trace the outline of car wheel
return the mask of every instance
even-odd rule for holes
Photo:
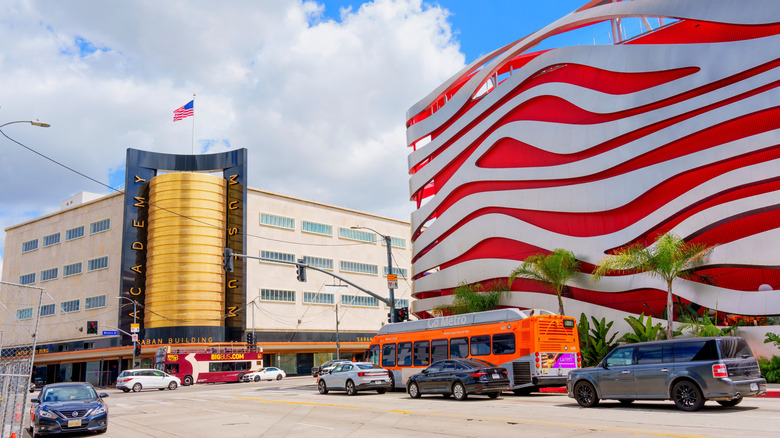
[[[124,388],[122,388],[122,391],[126,393],[130,392],[130,389]]]
[[[389,373],[390,386],[389,391],[393,392],[396,389],[393,374],[394,373],[390,372]]]
[[[674,385],[672,392],[672,397],[677,407],[682,410],[687,411],[697,411],[703,406],[704,400],[701,391],[695,383],[687,380],[682,380]]]
[[[260,382],[261,379],[259,375],[256,375],[254,378],[254,382]]]
[[[632,399],[620,399],[618,400],[622,405],[626,405],[626,406],[631,404],[636,400]]]
[[[455,382],[452,387],[452,393],[455,399],[460,401],[465,400],[468,396],[468,395],[464,386],[461,382]]]
[[[242,383],[244,379],[244,375],[246,374],[242,373],[239,373],[237,380],[237,382]]]
[[[378,390],[377,388],[377,393],[380,394],[384,394],[388,391],[387,390],[386,388],[379,388]]]
[[[189,386],[193,384],[193,380],[192,376],[186,375],[188,376],[185,376],[182,382],[184,386]]]
[[[328,389],[326,384],[324,380],[320,379],[318,383],[318,390],[320,394],[326,394],[328,393]]]
[[[500,392],[490,392],[492,393],[488,393],[489,398],[494,399],[498,398],[500,394]]]
[[[349,379],[346,383],[345,387],[346,391],[346,394],[350,396],[356,395],[357,392],[353,381]]]
[[[421,396],[418,385],[416,382],[411,382],[408,388],[408,392],[411,398],[420,398]]]
[[[133,393],[134,392],[138,392],[141,391],[142,387],[143,386],[139,383],[135,383],[132,388]]]
[[[580,406],[585,407],[592,407],[597,405],[599,401],[598,397],[596,393],[595,389],[592,384],[586,381],[583,381],[576,384],[574,388],[574,397]]]
[[[175,381],[171,381],[168,386],[169,391],[170,390],[174,390],[177,389],[178,385]]]
[[[744,397],[740,397],[732,399],[733,400],[722,400],[716,402],[719,404],[725,407],[732,407],[737,405],[742,402],[743,398]]]
[[[278,374],[276,378],[276,380],[282,380],[282,378],[283,378],[281,374]]]

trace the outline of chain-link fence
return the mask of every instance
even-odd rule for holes
[[[25,313],[27,308],[14,314],[4,303],[0,303],[5,309],[0,309],[7,314],[2,318],[11,324],[3,324],[0,330],[0,438],[23,438],[23,429],[29,404],[29,391],[32,387],[31,382],[41,304],[44,291],[40,288],[4,282],[0,281],[0,287],[4,288],[3,293],[0,297],[8,297],[8,287],[19,288],[13,292],[23,295],[25,299],[37,302],[29,309],[30,313],[29,318]],[[34,321],[34,326],[22,323],[25,320]],[[31,289],[41,292],[33,298]],[[18,342],[20,338],[28,341]]]

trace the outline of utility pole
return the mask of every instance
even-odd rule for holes
[[[387,235],[384,235],[369,227],[357,226],[352,226],[351,229],[365,229],[371,231],[384,239],[386,244],[387,252],[387,273],[388,277],[393,274],[392,266],[391,237]],[[389,299],[390,315],[390,322],[393,323],[398,322],[395,308],[394,289],[388,280]]]
[[[338,308],[338,304],[337,302],[335,306],[336,322],[336,347],[337,359],[340,359],[340,353],[339,332],[339,325]]]
[[[125,299],[131,301],[133,304],[133,325],[135,326],[137,323],[137,302],[134,300],[127,297],[122,296],[118,296],[117,299]],[[133,347],[132,349],[133,353],[133,357],[132,368],[135,369],[136,367],[136,347],[137,341],[133,339]],[[131,332],[133,331],[131,327]],[[131,336],[132,339],[132,333]],[[136,335],[137,337],[137,332]]]

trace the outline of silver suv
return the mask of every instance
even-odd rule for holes
[[[744,397],[766,394],[766,380],[761,377],[758,364],[745,340],[739,337],[720,337],[716,338],[692,338],[631,344],[617,347],[605,357],[598,366],[574,370],[569,373],[567,384],[568,395],[576,400],[583,408],[597,405],[600,399],[616,399],[626,405],[636,400],[672,400],[680,410],[695,411],[701,408],[706,400],[712,400],[726,407],[734,406],[740,403]]]

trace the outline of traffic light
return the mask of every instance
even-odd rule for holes
[[[136,343],[134,351],[134,356],[137,357],[141,355],[141,345],[138,343]]]
[[[98,332],[98,322],[96,321],[88,321],[87,324],[87,334],[97,334]]]
[[[392,323],[391,313],[389,312],[387,313],[388,319],[388,323]]]
[[[226,272],[234,272],[234,259],[233,252],[232,248],[225,248],[223,255],[223,267]]]
[[[296,266],[297,270],[297,278],[299,282],[306,282],[306,266],[304,265],[305,261],[304,259],[299,259]]]
[[[401,308],[397,308],[395,309],[396,315],[396,322],[401,322],[409,320],[408,308],[407,307],[403,307]]]
[[[253,333],[251,332],[247,332],[246,335],[246,343],[250,345],[252,345],[254,344]]]

